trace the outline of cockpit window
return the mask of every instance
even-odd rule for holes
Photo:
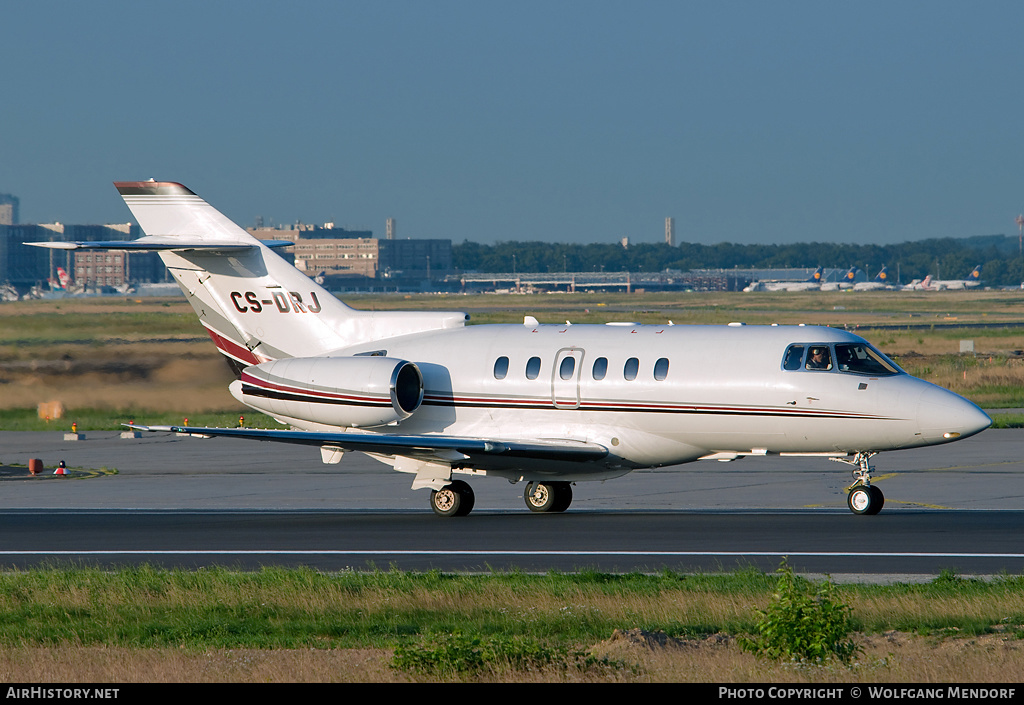
[[[801,345],[792,345],[787,349],[783,364],[783,368],[786,370],[799,370],[802,362],[805,346]]]
[[[886,376],[898,374],[902,371],[883,354],[869,345],[861,343],[835,345],[837,367],[840,371],[875,376]]]
[[[828,347],[823,345],[811,346],[808,352],[805,368],[809,370],[832,370],[831,354]]]
[[[882,353],[867,343],[840,343],[832,345],[823,343],[813,344],[792,344],[787,348],[783,361],[783,369],[792,371],[803,369],[815,371],[830,371],[835,370],[839,372],[875,376],[887,376],[901,374],[902,370]]]

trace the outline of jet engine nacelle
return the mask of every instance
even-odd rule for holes
[[[357,356],[353,357],[324,357],[280,359],[245,368],[240,379],[231,385],[232,395],[247,405],[276,417],[284,417],[343,427],[372,427],[397,423],[411,416],[420,407],[424,392],[422,374],[416,365],[408,361],[386,357]]]

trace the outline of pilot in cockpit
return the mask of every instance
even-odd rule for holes
[[[831,361],[828,347],[812,347],[809,352],[806,364],[806,369],[813,370],[827,370],[831,369]]]

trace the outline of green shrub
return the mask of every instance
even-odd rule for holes
[[[565,664],[569,656],[566,650],[544,645],[530,638],[517,636],[506,637],[500,636],[483,637],[452,633],[448,634],[435,634],[417,644],[400,646],[395,648],[392,666],[397,669],[431,675],[475,674],[487,669],[505,666],[518,670],[537,668],[558,664]]]
[[[815,663],[836,660],[849,664],[861,649],[850,638],[852,609],[837,599],[834,582],[828,580],[818,585],[796,575],[785,561],[778,570],[779,579],[772,601],[766,610],[758,610],[759,619],[756,625],[757,635],[739,638],[740,647],[745,650],[769,659]]]

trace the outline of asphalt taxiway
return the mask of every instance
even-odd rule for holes
[[[933,575],[944,568],[966,574],[1021,573],[1024,564],[1024,430],[989,430],[972,438],[944,446],[879,454],[874,458],[876,483],[886,492],[885,509],[876,517],[853,516],[846,508],[844,489],[851,481],[848,467],[822,458],[750,458],[729,463],[711,461],[638,472],[611,481],[575,484],[573,506],[563,515],[533,515],[524,507],[521,485],[487,477],[473,481],[477,506],[468,518],[440,519],[429,510],[427,492],[410,490],[411,478],[359,453],[347,454],[340,465],[322,465],[317,449],[233,439],[202,439],[159,433],[128,440],[113,432],[84,432],[84,440],[65,441],[62,432],[0,434],[0,565],[28,566],[69,560],[110,565],[142,562],[169,565],[312,565],[325,569],[394,566],[413,569],[472,570],[492,569],[715,570],[750,564],[770,570],[785,556],[801,570],[839,574]],[[27,466],[32,458],[43,460],[43,474],[29,477]],[[73,472],[68,477],[51,474],[61,459]]]

